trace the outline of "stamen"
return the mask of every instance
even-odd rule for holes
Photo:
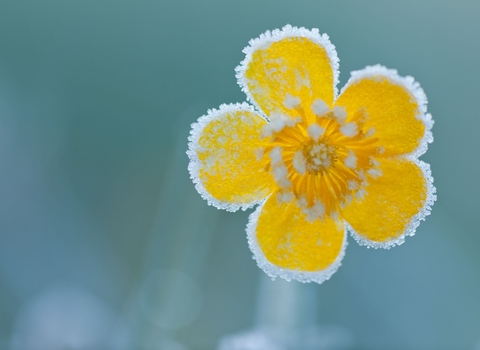
[[[315,123],[308,126],[308,134],[316,143],[319,139],[323,134],[325,130],[319,125]]]
[[[344,125],[340,128],[340,132],[345,136],[350,137],[354,137],[358,132],[358,127],[356,123],[354,122],[350,122]]]
[[[344,163],[348,168],[354,169],[356,166],[357,161],[357,157],[355,156],[354,152],[350,150],[348,156],[345,158]]]
[[[306,170],[306,160],[304,156],[302,150],[301,152],[300,150],[296,152],[293,159],[293,165],[296,171],[301,174],[305,174]]]
[[[289,93],[287,92],[286,96],[283,102],[283,104],[286,108],[291,109],[293,109],[301,103],[301,99],[299,97],[293,96]]]
[[[311,106],[312,111],[319,117],[324,115],[328,113],[330,110],[329,106],[322,100],[320,99],[315,99]]]
[[[272,172],[274,179],[280,187],[285,188],[289,188],[293,184],[287,179],[288,171],[284,163],[282,156],[282,149],[279,147],[275,147],[269,154],[272,161],[271,163],[272,167]]]
[[[333,109],[333,113],[339,123],[342,124],[345,122],[347,115],[346,109],[343,107],[339,106],[335,106]]]
[[[271,137],[274,133],[278,133],[285,127],[292,127],[302,120],[300,117],[293,118],[288,116],[281,113],[275,112],[269,116],[270,122],[264,125],[262,129],[262,137]]]

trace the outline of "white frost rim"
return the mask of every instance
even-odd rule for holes
[[[391,82],[403,86],[417,102],[419,108],[417,118],[422,121],[425,127],[425,132],[417,148],[407,156],[418,158],[426,152],[428,148],[428,144],[433,142],[433,136],[431,130],[434,123],[431,114],[427,113],[427,98],[425,93],[418,82],[416,82],[414,78],[410,76],[403,77],[398,74],[397,70],[387,68],[381,65],[375,65],[373,66],[368,66],[361,70],[351,72],[351,76],[348,81],[342,89],[340,95],[350,86],[366,78],[374,78],[380,76],[387,78]]]
[[[242,90],[247,95],[247,100],[251,103],[260,111],[263,111],[257,104],[250,91],[246,83],[245,73],[252,59],[253,53],[258,50],[267,47],[273,43],[289,37],[304,37],[316,43],[325,49],[328,56],[333,73],[334,79],[333,85],[334,91],[334,100],[337,98],[338,92],[337,86],[339,81],[339,59],[335,47],[330,41],[328,34],[320,34],[318,29],[316,28],[309,30],[303,27],[298,28],[287,24],[281,29],[276,29],[272,31],[266,31],[257,38],[249,40],[249,45],[242,50],[246,55],[245,59],[235,69],[237,81]]]
[[[348,232],[345,226],[344,237],[340,253],[332,264],[324,270],[316,272],[305,272],[281,268],[268,261],[259,246],[256,235],[256,231],[259,217],[265,204],[269,197],[267,197],[262,204],[258,206],[254,212],[250,214],[248,223],[246,229],[248,242],[250,249],[253,253],[253,257],[256,261],[258,266],[269,276],[273,279],[279,277],[289,281],[293,279],[303,283],[315,282],[320,284],[329,279],[337,271],[340,266],[345,254],[345,250],[348,244],[347,241]]]
[[[232,212],[234,212],[240,209],[246,210],[263,201],[261,200],[246,204],[244,203],[241,204],[221,201],[212,196],[205,188],[199,176],[199,172],[202,166],[202,164],[198,157],[197,151],[198,147],[198,143],[205,127],[211,122],[223,118],[226,114],[241,111],[247,111],[255,114],[262,118],[256,110],[250,105],[244,102],[245,103],[225,104],[220,105],[219,109],[212,109],[208,110],[207,114],[199,118],[196,123],[192,124],[189,138],[187,154],[189,159],[188,171],[196,189],[203,199],[205,199],[209,205]]]
[[[409,155],[408,157],[401,157],[415,163],[421,170],[426,180],[427,192],[426,199],[423,207],[417,214],[413,216],[411,220],[407,225],[404,232],[398,238],[385,242],[375,242],[367,239],[355,231],[349,223],[345,221],[345,224],[353,238],[356,240],[359,245],[377,249],[380,248],[389,249],[395,246],[403,244],[406,236],[414,236],[417,228],[420,224],[431,212],[431,208],[436,200],[437,199],[435,186],[433,184],[433,179],[431,172],[430,165]]]

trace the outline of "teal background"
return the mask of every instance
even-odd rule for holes
[[[331,280],[319,286],[308,286],[316,292],[318,322],[337,324],[353,333],[356,349],[480,349],[480,234],[478,229],[480,186],[479,136],[480,46],[480,2],[463,0],[343,1],[285,0],[205,1],[1,0],[0,5],[0,348],[61,348],[58,344],[76,339],[71,348],[154,349],[213,349],[221,336],[253,327],[259,278],[263,274],[251,258],[244,231],[249,212],[227,213],[211,207],[197,194],[187,172],[186,148],[189,125],[209,109],[227,103],[246,101],[236,82],[234,69],[244,57],[242,50],[251,38],[288,23],[328,33],[340,57],[340,88],[348,79],[350,71],[379,63],[417,78],[429,98],[429,110],[436,122],[433,130],[435,141],[422,159],[431,164],[439,197],[431,215],[405,244],[388,251],[365,249],[351,239],[342,266]],[[54,332],[44,331],[51,322]]]

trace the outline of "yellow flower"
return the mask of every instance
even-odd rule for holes
[[[236,69],[238,82],[252,106],[246,103],[223,105],[217,110],[211,110],[192,125],[188,154],[190,159],[189,170],[198,192],[212,205],[230,212],[260,204],[250,217],[247,229],[248,243],[258,264],[269,276],[321,283],[329,278],[339,267],[347,244],[347,230],[362,245],[377,248],[388,248],[403,243],[406,236],[413,235],[420,221],[427,216],[436,197],[429,165],[417,159],[433,140],[431,129],[433,122],[430,114],[426,113],[426,95],[413,77],[400,77],[397,72],[378,65],[355,71],[338,96],[337,90],[339,61],[334,47],[326,34],[320,35],[317,29],[309,30],[286,25],[282,30],[268,31],[250,42],[244,50],[246,58]]]

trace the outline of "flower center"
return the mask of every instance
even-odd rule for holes
[[[335,107],[331,110],[322,100],[315,100],[310,111],[300,105],[297,99],[291,101],[287,98],[286,107],[293,110],[292,115],[298,113],[298,117],[276,113],[270,115],[270,122],[262,129],[262,136],[270,139],[270,146],[260,153],[261,158],[266,150],[270,159],[266,170],[271,172],[279,187],[278,194],[280,200],[286,201],[295,199],[309,219],[313,220],[325,216],[335,216],[354,198],[363,198],[368,181],[367,176],[374,177],[381,175],[378,161],[374,158],[380,151],[373,130],[364,130],[364,122],[367,116],[365,110],[359,110],[348,119],[344,107]]]
[[[334,168],[336,162],[338,158],[337,149],[338,147],[331,145],[327,142],[316,142],[312,140],[304,144],[300,152],[303,157],[305,161],[305,170],[312,174],[319,174],[323,175],[332,165]]]

